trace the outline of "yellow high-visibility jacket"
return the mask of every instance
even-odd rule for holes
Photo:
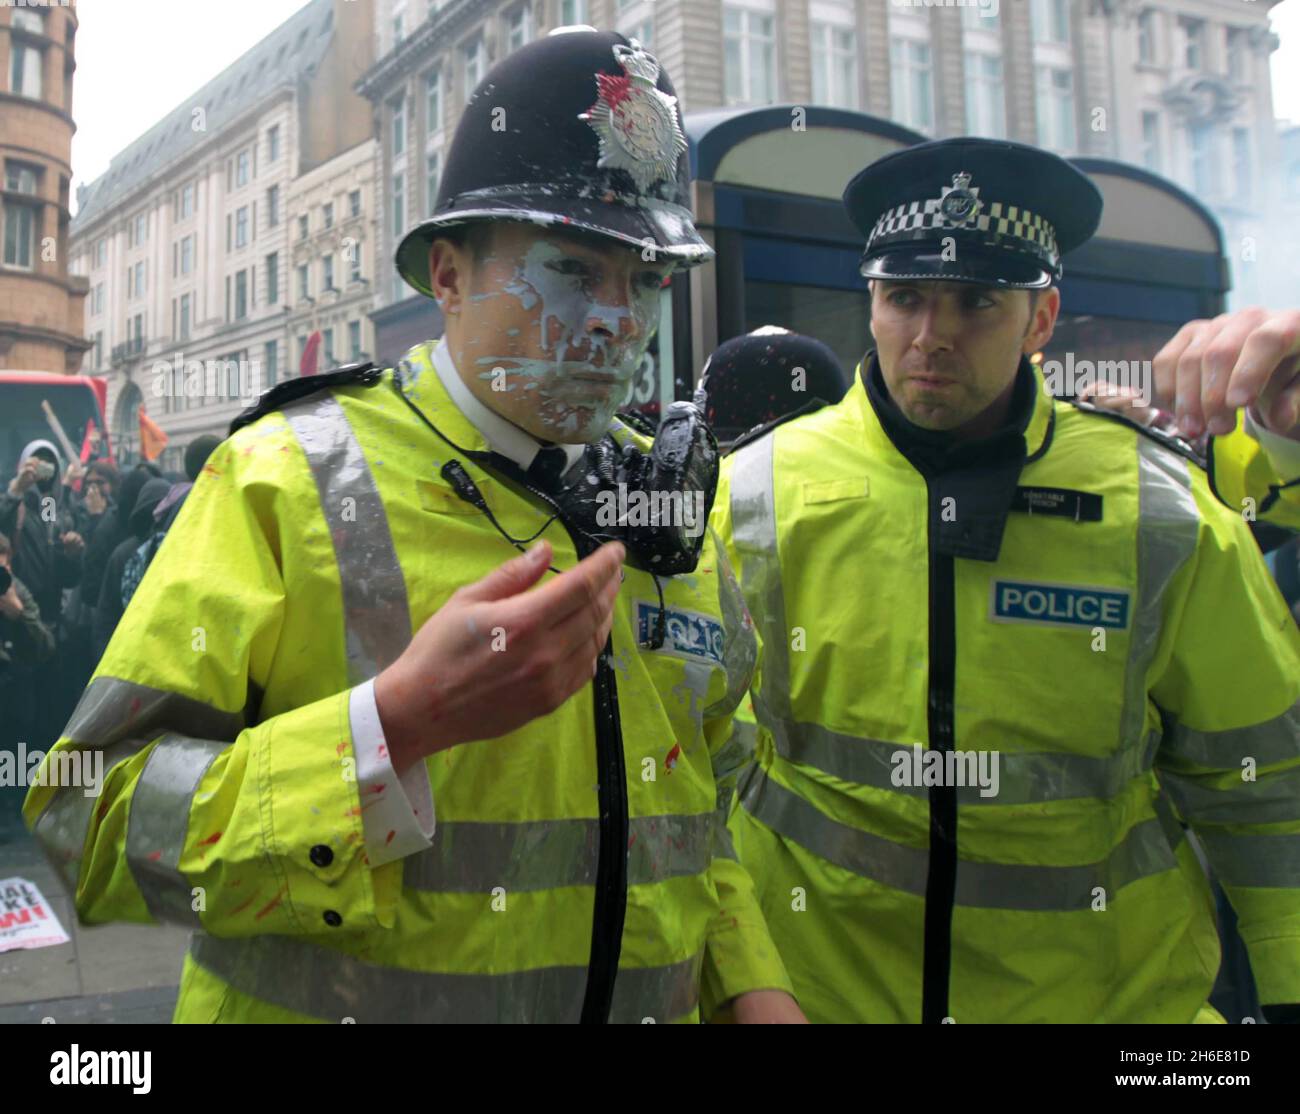
[[[995,560],[959,554],[989,526],[971,513],[985,480],[965,486],[919,472],[886,432],[860,374],[842,402],[778,426],[728,456],[714,514],[763,641],[762,673],[753,695],[760,765],[741,784],[730,827],[804,1011],[812,1021],[935,1022],[1191,1021],[1202,1015],[1220,961],[1211,892],[1180,819],[1190,824],[1237,910],[1263,1003],[1300,1003],[1300,637],[1242,519],[1214,499],[1203,471],[1134,426],[1055,402],[1025,361],[1024,464],[1018,449],[1010,473],[1015,492]]]
[[[103,748],[107,777],[98,798],[77,788],[33,787],[24,806],[27,824],[64,877],[83,923],[175,921],[195,927],[175,1016],[177,1021],[577,1021],[587,985],[600,847],[606,837],[626,857],[626,888],[606,893],[612,918],[626,904],[610,1020],[691,1020],[747,989],[790,987],[743,872],[730,851],[723,820],[738,770],[749,755],[731,727],[756,659],[756,644],[737,584],[711,540],[694,575],[663,580],[669,638],[658,652],[637,645],[659,603],[651,577],[628,567],[617,605],[609,669],[621,714],[624,818],[602,830],[592,684],[555,711],[501,738],[456,746],[425,760],[438,822],[429,849],[375,867],[368,862],[349,714],[349,691],[387,666],[456,588],[477,580],[517,553],[476,508],[458,498],[439,471],[455,454],[404,402],[390,368],[369,383],[334,388],[290,403],[240,430],[213,453],[130,605],[56,749]],[[439,430],[466,451],[487,452],[487,445],[445,394],[425,344],[406,356],[407,395]],[[461,460],[503,528],[518,538],[534,534],[550,515],[542,501],[466,459]],[[558,521],[545,530],[559,571],[577,563],[574,545]]]
[[[1245,431],[1245,408],[1238,411],[1236,429],[1226,436],[1210,438],[1208,448],[1208,475],[1213,490],[1229,508],[1254,520],[1270,523],[1293,530],[1300,530],[1300,476],[1283,476],[1279,474],[1260,443]]]

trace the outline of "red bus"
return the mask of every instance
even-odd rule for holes
[[[24,446],[35,439],[47,439],[58,447],[62,457],[64,451],[45,416],[41,403],[47,400],[74,448],[80,451],[89,421],[93,420],[101,438],[101,446],[96,456],[112,455],[104,415],[106,410],[107,380],[102,377],[73,376],[42,372],[0,371],[0,484],[7,483],[16,472],[19,454]]]

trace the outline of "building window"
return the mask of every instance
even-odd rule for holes
[[[727,104],[769,104],[776,100],[774,17],[771,13],[724,5],[723,12],[725,86]]]
[[[245,248],[248,242],[249,216],[248,207],[244,206],[237,209],[235,220],[235,249]]]
[[[96,266],[101,268],[106,264],[107,241],[101,238],[96,248]]]
[[[1247,51],[1246,32],[1238,28],[1229,28],[1227,32],[1227,75],[1230,80],[1238,82],[1246,80],[1247,60]]]
[[[1160,147],[1160,126],[1159,113],[1152,111],[1143,111],[1142,116],[1142,164],[1148,169],[1154,172],[1160,172],[1162,163]]]
[[[11,25],[14,30],[30,32],[36,34],[45,35],[44,18],[42,14],[26,8],[18,8],[13,11],[11,19]]]
[[[268,389],[276,384],[278,380],[278,342],[274,340],[265,343],[264,348],[265,383],[263,388]]]
[[[349,334],[349,360],[357,360],[360,356],[362,348],[362,340],[361,323],[358,321],[349,322],[348,328]]]
[[[4,265],[25,269],[33,269],[34,245],[37,222],[37,211],[34,207],[5,200],[3,207],[4,233]]]
[[[441,93],[441,71],[438,67],[427,73],[425,80],[426,98],[426,126],[428,133],[433,134],[440,132],[443,126],[442,98]]]
[[[1071,70],[1044,66],[1037,69],[1037,96],[1038,142],[1040,146],[1062,153],[1073,152],[1076,146],[1076,138],[1073,75]]]
[[[235,276],[235,320],[242,320],[247,316],[248,304],[248,278],[247,271],[241,270]]]
[[[588,14],[588,6],[586,0],[561,0],[560,7],[560,26],[569,26],[589,23]]]
[[[97,315],[103,313],[103,297],[104,287],[102,282],[95,285],[92,304],[92,313]]]
[[[393,44],[394,48],[402,42],[405,36],[405,5],[402,3],[395,8],[392,21],[393,33]]]
[[[525,2],[511,11],[507,17],[507,34],[508,50],[513,53],[532,39],[532,23],[530,6]]]
[[[405,101],[404,97],[390,103],[392,114],[392,153],[394,157],[400,156],[404,153],[406,145],[406,124]]]
[[[930,132],[934,127],[933,71],[929,44],[911,39],[895,37],[890,41],[891,64],[891,93],[894,117],[917,131]]]
[[[189,275],[193,269],[194,261],[194,235],[183,237],[179,245],[179,275],[184,276]]]
[[[361,190],[355,190],[350,192],[349,196],[350,216],[354,218],[361,215]]]
[[[440,181],[440,155],[437,151],[427,155],[426,180],[426,193],[428,210],[431,214],[435,209]]]
[[[103,363],[103,330],[95,332],[94,353],[94,364],[95,368],[101,367]]]
[[[138,246],[144,243],[147,238],[147,221],[146,214],[142,213],[135,217],[132,228],[133,234],[132,246]]]
[[[350,259],[350,265],[349,282],[357,282],[362,278],[361,267],[361,246],[359,242],[354,241],[349,247]]]
[[[394,176],[392,193],[393,197],[393,218],[392,231],[394,240],[399,240],[404,233],[406,216],[405,215],[404,176],[399,174]]]
[[[323,342],[322,346],[327,367],[331,367],[335,366],[334,342],[334,332],[333,328],[325,328],[322,337]]]
[[[193,215],[195,198],[195,188],[193,184],[187,184],[182,188],[181,195],[181,219],[187,219]]]
[[[1207,124],[1195,124],[1188,127],[1191,177],[1195,193],[1202,199],[1215,196],[1217,187],[1216,166],[1214,155],[1214,138],[1211,126]]]
[[[1249,129],[1240,127],[1232,129],[1235,194],[1236,201],[1249,203],[1253,193],[1253,182],[1250,137]]]
[[[856,59],[856,36],[853,27],[813,21],[811,25],[812,71],[813,99],[815,103],[853,109],[858,107],[858,75]],[[845,12],[852,19],[851,8]]]
[[[36,195],[38,191],[38,181],[41,174],[41,168],[36,166],[6,159],[5,166],[5,189],[11,192],[15,192]]]
[[[1031,19],[1034,41],[1041,43],[1054,43],[1062,44],[1070,42],[1069,27],[1070,5],[1068,0],[1032,0],[1031,11]]]
[[[35,47],[16,40],[11,40],[10,49],[10,91],[17,95],[34,99],[40,99],[43,91],[43,82],[42,78],[44,57],[43,51]]]
[[[1190,70],[1200,70],[1203,64],[1204,54],[1204,40],[1205,24],[1202,20],[1180,19],[1180,24],[1184,37],[1184,66]]]
[[[265,257],[265,266],[267,286],[267,304],[273,305],[278,303],[278,253],[271,253]]]
[[[474,42],[464,48],[464,75],[465,79],[464,90],[465,101],[468,101],[482,79],[486,63],[486,55],[485,48],[482,38],[477,38]]]
[[[332,203],[325,203],[323,207],[323,225],[326,230],[332,228],[334,222],[333,215],[334,208]]]
[[[322,279],[323,277],[322,289],[327,291],[334,289],[334,260],[332,255],[327,255],[322,258]]]
[[[966,126],[968,134],[993,138],[1005,138],[1007,134],[1006,124],[1003,68],[1001,56],[980,52],[966,52]]]
[[[274,227],[278,225],[280,220],[279,213],[279,185],[268,188],[266,202],[267,206],[268,222],[268,227]]]
[[[183,341],[188,340],[190,336],[191,322],[191,312],[192,296],[188,293],[181,296],[180,301],[180,317],[179,330],[177,339]]]
[[[299,240],[307,240],[309,232],[309,220],[307,215],[302,215],[298,218]]]
[[[1137,20],[1138,42],[1138,56],[1139,62],[1147,64],[1155,64],[1155,14],[1153,10],[1148,8],[1139,13]]]
[[[268,142],[268,162],[273,163],[279,160],[280,154],[280,125],[274,125],[269,129],[267,134]]]
[[[309,268],[307,264],[303,264],[298,266],[299,290],[299,299],[306,299],[310,297],[309,280]]]
[[[298,337],[298,365],[301,372],[307,345],[308,338],[305,334]]]
[[[236,164],[236,188],[242,187],[248,184],[249,179],[250,163],[249,151],[245,150],[240,152],[237,157]]]
[[[998,4],[974,3],[963,5],[961,9],[963,26],[966,30],[975,31],[988,31],[997,32],[1000,27],[1000,8]]]
[[[143,296],[145,289],[145,263],[141,261],[133,265],[128,271],[128,297],[135,298]]]

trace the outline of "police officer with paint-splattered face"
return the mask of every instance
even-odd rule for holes
[[[56,862],[126,859],[131,869],[70,872],[80,914],[99,920],[147,915],[197,926],[176,1015],[181,1019],[416,1021],[688,1021],[727,1013],[744,1022],[803,1018],[722,822],[746,750],[732,725],[758,657],[753,625],[720,547],[704,527],[718,474],[716,444],[693,404],[671,405],[653,438],[614,418],[656,328],[661,283],[672,270],[710,257],[686,206],[685,146],[672,87],[653,56],[622,36],[582,29],[533,42],[500,62],[475,92],[458,127],[435,214],[403,240],[397,262],[408,283],[441,303],[447,335],[414,348],[391,370],[366,365],[274,388],[214,453],[130,605],[60,748],[126,741],[100,807],[131,822],[87,826],[73,796],[34,790],[26,815]],[[161,631],[205,627],[203,668],[178,668]],[[185,559],[192,553],[221,553],[221,576]],[[682,509],[682,520],[642,514],[647,505]],[[187,895],[197,886],[210,895],[198,913]],[[618,516],[602,517],[616,491]]]

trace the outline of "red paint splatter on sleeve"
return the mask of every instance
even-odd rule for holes
[[[287,890],[287,886],[281,889],[270,902],[267,903],[255,916],[255,920],[259,920],[266,915],[282,901],[284,895]]]
[[[387,834],[385,841],[386,845],[391,843],[394,838],[396,833],[395,830],[390,830]]]
[[[229,914],[233,915],[241,912],[249,906],[256,899],[257,895],[256,890],[249,898],[236,907],[231,910]]]
[[[665,772],[670,774],[680,757],[681,751],[680,744],[675,743],[666,757],[665,764]]]
[[[156,862],[161,860],[163,854],[161,850],[157,850],[149,853],[147,856],[148,860]]]
[[[215,844],[221,837],[223,833],[221,831],[217,831],[210,836],[200,841],[198,845],[201,846],[206,846]]]

